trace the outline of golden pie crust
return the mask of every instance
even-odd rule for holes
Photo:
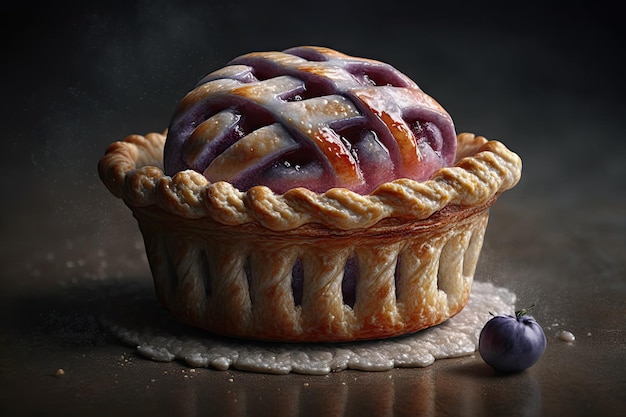
[[[210,183],[202,174],[188,170],[166,177],[162,169],[165,134],[150,133],[144,136],[134,135],[110,145],[99,164],[99,176],[111,192],[125,202],[132,211],[142,232],[158,298],[163,305],[182,321],[222,335],[254,339],[307,342],[349,341],[390,337],[414,332],[441,323],[456,314],[467,304],[491,206],[502,192],[515,186],[521,175],[521,159],[501,143],[468,133],[458,134],[456,165],[440,169],[426,182],[400,179],[380,185],[370,195],[361,195],[343,188],[336,188],[320,194],[301,188],[294,188],[279,196],[263,185],[241,192],[226,182]],[[347,304],[342,291],[342,281],[348,261],[357,267],[354,302]],[[302,295],[295,297],[292,282],[296,263],[301,266]]]

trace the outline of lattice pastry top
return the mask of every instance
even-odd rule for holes
[[[412,81],[390,65],[372,60],[352,57],[327,48],[315,47],[297,47],[281,52],[252,53],[236,58],[225,67],[206,76],[180,103],[169,126],[164,153],[164,173],[171,176],[188,168],[201,173],[211,182],[227,181],[242,192],[256,185],[264,185],[280,194],[295,187],[303,187],[315,192],[324,192],[336,186],[367,195],[380,184],[399,178],[407,178],[418,181],[427,180],[438,168],[453,165],[456,152],[456,136],[453,123],[447,112]]]

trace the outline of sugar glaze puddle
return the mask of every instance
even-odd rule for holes
[[[281,374],[293,373],[322,375],[347,369],[367,371],[380,371],[403,367],[425,367],[431,365],[435,360],[469,355],[476,351],[480,331],[492,314],[513,314],[516,297],[510,290],[484,282],[474,281],[470,299],[466,307],[456,316],[437,326],[410,335],[382,340],[327,344],[303,344],[245,341],[221,337],[180,324],[161,308],[145,309],[145,303],[129,302],[126,309],[115,309],[117,313],[106,313],[102,318],[103,324],[124,343],[135,347],[140,354],[155,361],[167,362],[178,360],[192,367],[205,367],[220,370],[234,369],[251,372]]]

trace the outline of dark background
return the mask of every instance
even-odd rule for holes
[[[3,11],[4,58],[0,70],[4,81],[2,106],[3,150],[0,163],[6,169],[1,181],[11,215],[3,217],[3,230],[28,227],[34,235],[48,229],[80,228],[107,215],[102,206],[110,202],[98,182],[95,167],[107,144],[130,134],[164,130],[176,103],[201,77],[242,53],[258,50],[279,50],[302,44],[325,45],[349,54],[387,61],[410,76],[452,114],[458,131],[469,131],[502,141],[522,156],[526,165],[521,187],[532,187],[534,196],[557,193],[573,184],[552,184],[549,169],[569,171],[584,183],[588,174],[623,175],[624,142],[620,138],[624,109],[622,14],[614,3],[574,2],[558,7],[546,2],[477,2],[405,2],[400,0],[348,2],[322,0],[313,2],[253,2],[191,1],[174,2],[158,1],[60,2],[8,2]],[[42,216],[22,218],[24,205],[40,208]]]
[[[3,195],[0,210],[0,325],[0,410],[19,413],[7,400],[14,395],[22,401],[24,414],[53,410],[28,398],[32,389],[56,405],[68,400],[67,393],[102,383],[110,373],[110,358],[128,350],[103,336],[89,311],[106,306],[88,302],[104,283],[117,280],[150,283],[141,237],[129,211],[104,188],[97,175],[97,164],[107,145],[130,134],[164,130],[177,103],[198,80],[240,54],[309,44],[327,46],[349,54],[386,61],[408,75],[450,112],[459,132],[468,131],[501,141],[522,156],[524,167],[521,184],[501,197],[493,210],[477,275],[514,290],[523,304],[538,301],[536,316],[545,323],[566,323],[578,336],[575,348],[565,349],[550,333],[547,357],[529,372],[508,383],[485,378],[485,370],[454,375],[444,372],[455,365],[435,365],[422,373],[393,373],[397,391],[419,375],[453,386],[457,380],[466,380],[479,403],[485,386],[493,387],[499,407],[515,407],[523,397],[509,397],[513,386],[531,381],[544,399],[534,414],[618,415],[625,403],[617,399],[626,388],[626,260],[626,148],[622,126],[626,115],[623,57],[624,15],[616,2],[522,2],[316,1],[312,2],[123,1],[7,2],[1,7],[3,58],[0,66],[2,139],[0,189]],[[83,382],[65,378],[63,388],[49,376],[62,363],[74,365]],[[438,399],[436,408],[459,416],[463,405]],[[142,360],[133,379],[161,369],[161,365]],[[104,415],[115,402],[92,392]],[[64,415],[81,414],[74,406],[88,403],[69,401]],[[99,364],[98,383],[86,377],[95,362]],[[219,371],[202,376],[214,384]],[[386,377],[371,376],[375,383],[389,384]],[[483,404],[485,414],[496,415],[498,410]]]

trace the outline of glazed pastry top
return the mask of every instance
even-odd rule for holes
[[[323,192],[336,187],[345,188],[366,195],[381,184],[401,177],[423,182],[440,168],[454,164],[456,149],[456,136],[453,123],[447,112],[412,81],[390,65],[377,61],[352,57],[327,48],[313,47],[299,47],[280,52],[252,53],[236,58],[225,67],[206,76],[181,101],[169,126],[164,152],[164,168],[167,175],[190,169],[203,174],[210,182],[227,181],[242,192],[256,185],[265,185],[278,194],[296,187],[303,187],[316,192]]]

